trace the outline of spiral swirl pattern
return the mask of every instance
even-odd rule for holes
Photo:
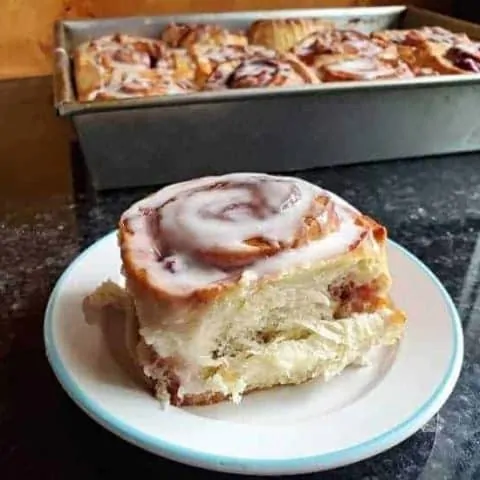
[[[280,58],[269,58],[255,57],[237,61],[226,62],[219,65],[213,72],[206,82],[204,88],[208,90],[228,89],[251,88],[282,86],[291,86],[318,83],[318,80],[313,72],[296,60],[290,57]]]
[[[299,179],[258,174],[231,174],[218,177],[208,177],[167,187],[131,207],[121,218],[120,231],[123,261],[127,269],[134,270],[142,276],[149,275],[151,281],[170,291],[193,291],[214,286],[226,281],[236,281],[247,270],[258,276],[278,270],[284,266],[324,255],[331,255],[343,251],[360,238],[360,229],[355,223],[356,211],[343,201],[329,192]]]

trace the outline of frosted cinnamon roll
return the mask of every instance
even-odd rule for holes
[[[394,61],[387,61],[377,58],[361,57],[349,58],[321,66],[319,70],[319,75],[323,82],[362,81],[385,79],[403,79],[412,78],[415,76],[407,64],[400,60]]]
[[[195,91],[193,84],[186,81],[176,81],[170,74],[153,70],[146,70],[144,71],[115,71],[104,79],[103,83],[96,89],[90,92],[83,100],[94,101],[156,96],[173,95],[183,94]]]
[[[462,33],[454,33],[442,27],[436,26],[426,26],[418,29],[392,30],[386,30],[378,32],[373,32],[371,36],[382,41],[388,42],[392,42],[398,45],[416,46],[425,41],[447,45],[462,44],[470,42],[470,40],[466,34]]]
[[[163,43],[155,40],[120,34],[110,36],[106,36],[81,44],[75,51],[73,57],[78,98],[82,101],[91,98],[94,91],[101,89],[108,81],[113,72],[133,72],[146,71],[155,66],[158,60],[164,53],[166,48]]]
[[[395,58],[399,56],[395,46],[378,39],[372,38],[356,30],[325,30],[320,32],[315,32],[306,37],[292,48],[292,52],[301,60],[308,65],[315,65],[317,66],[348,57],[372,57]]]
[[[401,337],[406,319],[394,306],[389,297],[391,280],[387,265],[385,228],[361,213],[333,193],[296,178],[243,173],[197,179],[169,186],[135,204],[122,215],[119,226],[119,242],[129,303],[120,292],[117,308],[124,308],[130,318],[134,309],[138,325],[134,338],[136,359],[157,398],[175,405],[202,405],[228,399],[239,401],[244,393],[277,385],[296,384],[318,377],[327,380],[361,359],[375,346],[393,344]],[[90,311],[97,302],[99,308],[114,301],[115,288],[103,286],[85,301]]]
[[[204,90],[238,89],[243,88],[280,87],[295,86],[320,83],[317,76],[305,65],[292,56],[284,55],[285,56],[274,58],[264,58],[260,57],[228,62],[218,65],[204,83]]]
[[[250,45],[246,46],[234,45],[226,46],[194,45],[190,50],[191,55],[196,66],[195,81],[198,86],[202,88],[207,80],[217,67],[222,64],[250,59],[260,58],[265,59],[273,59],[279,56],[277,52],[260,46]]]
[[[195,44],[210,45],[240,45],[245,46],[248,42],[247,38],[243,32],[233,32],[218,25],[208,24],[196,24],[170,23],[163,31],[161,35],[162,40],[166,42],[170,47],[177,48],[188,48]]]
[[[470,42],[464,44],[444,45],[435,43],[426,42],[417,48],[415,56],[415,68],[420,69],[429,69],[438,74],[455,74],[480,73],[480,43]]]
[[[247,35],[250,43],[260,45],[285,53],[289,51],[293,46],[313,32],[318,32],[326,30],[331,30],[335,27],[333,23],[323,19],[307,18],[288,18],[284,19],[273,19],[255,21],[248,30]]]
[[[408,30],[390,30],[373,33],[371,37],[386,41],[390,41],[396,44],[401,58],[407,63],[417,76],[423,76],[456,73],[462,73],[460,69],[454,65],[442,60],[438,61],[438,57],[442,57],[444,52],[452,48],[455,52],[455,48],[458,44],[461,50],[463,45],[469,45],[473,43],[466,34],[460,33],[454,33],[441,27],[434,26]]]

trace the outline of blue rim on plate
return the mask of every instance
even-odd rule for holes
[[[449,311],[453,335],[452,339],[453,345],[448,367],[442,380],[429,399],[409,418],[388,431],[371,439],[351,447],[328,453],[291,459],[255,459],[215,455],[177,445],[163,440],[159,437],[147,434],[131,426],[99,405],[85,394],[65,367],[55,344],[53,334],[53,318],[52,313],[63,284],[76,264],[117,232],[112,232],[99,240],[84,251],[72,262],[59,279],[49,299],[44,320],[44,336],[47,358],[62,387],[75,403],[95,421],[124,440],[148,451],[182,463],[220,471],[250,474],[280,474],[303,473],[330,469],[360,461],[382,452],[400,443],[416,432],[434,416],[449,397],[459,377],[463,360],[463,335],[460,317],[450,296],[439,280],[427,266],[402,246],[391,240],[388,242],[422,269],[425,274],[434,282],[442,296]]]

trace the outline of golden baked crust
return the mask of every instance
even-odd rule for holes
[[[386,30],[372,33],[371,36],[382,41],[394,43],[398,45],[401,45],[414,47],[426,41],[428,42],[446,45],[463,44],[471,41],[465,33],[455,33],[441,27],[435,26],[430,27],[426,26],[416,29],[398,29]]]
[[[374,32],[371,37],[385,41],[389,41],[397,45],[400,57],[408,64],[416,76],[466,73],[470,68],[459,68],[455,66],[455,62],[447,61],[444,57],[444,53],[452,49],[456,51],[457,45],[460,50],[469,44],[473,49],[473,43],[465,33],[455,33],[441,27],[433,26],[407,30],[388,30],[380,32]]]
[[[250,43],[264,46],[282,52],[287,52],[298,42],[313,32],[328,30],[332,30],[335,25],[331,22],[323,19],[307,18],[288,18],[286,19],[262,20],[255,21],[248,30],[247,35]]]

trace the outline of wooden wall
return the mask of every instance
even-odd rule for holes
[[[379,5],[405,3],[401,1],[382,0],[1,0],[2,10],[0,17],[0,78],[22,77],[48,74],[50,69],[51,33],[53,20],[63,18],[98,17],[161,13],[239,10],[287,8]],[[452,0],[415,0],[407,2],[448,13]]]

